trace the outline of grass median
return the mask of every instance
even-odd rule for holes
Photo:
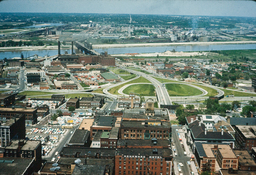
[[[184,84],[166,84],[166,88],[170,96],[190,96],[201,95],[202,93],[203,92],[198,89]]]
[[[218,94],[218,91],[215,89],[209,87],[196,84],[192,84],[199,87],[207,91],[209,93],[205,96],[214,96]]]
[[[132,85],[128,87],[125,89],[124,89],[123,93],[127,94],[134,93],[138,95],[145,96],[155,96],[155,89],[153,85],[149,84],[134,84],[136,85]]]
[[[126,83],[120,85],[112,88],[109,90],[109,93],[117,95],[122,95],[118,93],[118,90],[122,87],[128,84],[137,83],[149,83],[151,82],[146,79],[142,77],[140,77],[136,79]]]

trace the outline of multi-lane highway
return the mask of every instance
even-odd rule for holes
[[[124,69],[129,72],[142,76],[148,80],[155,86],[155,90],[157,95],[158,101],[160,105],[171,105],[172,103],[171,99],[170,98],[167,90],[165,86],[166,85],[159,82],[159,81],[152,77],[142,72],[137,71],[123,68],[121,69]]]

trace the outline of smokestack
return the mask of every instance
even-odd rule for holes
[[[223,135],[223,131],[224,132],[222,128],[221,133],[221,135]]]
[[[73,49],[73,40],[72,43],[72,52],[71,50],[72,56],[74,54]]]
[[[60,53],[60,41],[58,41],[58,56],[62,55]]]
[[[207,135],[207,130],[205,128],[205,135]]]

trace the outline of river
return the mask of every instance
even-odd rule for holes
[[[186,52],[202,51],[206,51],[227,50],[247,50],[256,49],[256,44],[222,44],[218,45],[188,45],[184,46],[180,45],[176,46],[167,46],[147,47],[135,47],[117,48],[97,49],[94,50],[100,53],[107,51],[109,55],[110,54],[115,54],[136,53],[151,53],[160,52],[171,51],[174,49],[179,52],[181,51]],[[53,56],[58,54],[58,50],[34,50],[32,51],[28,51],[8,52],[0,52],[0,59],[17,57],[21,57],[21,53],[23,53],[24,57],[25,58],[32,56],[36,54],[41,57],[43,57],[47,55],[49,56]],[[70,54],[70,50],[61,50],[61,54],[63,54],[67,51]]]

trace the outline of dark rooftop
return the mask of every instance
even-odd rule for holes
[[[114,159],[115,153],[115,149],[103,148],[87,148],[83,147],[79,148],[68,147],[64,147],[61,152],[62,155],[65,156],[73,156],[77,154],[75,153],[80,153],[79,156],[80,157],[95,157],[98,152],[100,155],[100,157],[113,157]]]
[[[119,148],[118,150],[117,148],[117,153],[115,154],[120,155],[127,155],[125,156],[129,155],[142,156],[155,156],[168,157],[172,157],[172,153],[171,149],[153,149],[145,148],[147,149],[127,148]]]
[[[74,145],[72,144],[76,145],[78,144],[80,145],[84,145],[87,141],[90,135],[90,132],[88,130],[84,130],[76,129],[70,141],[69,140],[69,145]]]
[[[231,118],[230,119],[230,124],[233,125],[256,125],[256,118],[245,118],[233,117]]]
[[[105,173],[105,166],[103,165],[76,165],[73,171],[72,175],[93,175],[91,174],[104,175]]]
[[[116,121],[116,117],[112,116],[96,116],[94,121],[93,125],[100,126],[110,126],[110,127],[114,126],[114,125]]]
[[[126,139],[128,140],[118,140],[117,145],[118,146],[127,146],[125,145],[130,146],[160,146],[169,147],[167,146],[171,143],[167,140],[157,140],[155,145],[152,140],[130,140]]]
[[[10,158],[4,157],[6,158],[0,158],[0,174],[3,175],[22,175],[23,173],[27,168],[33,160],[32,158],[25,158],[27,159],[21,158],[16,158],[12,157]]]
[[[109,139],[118,139],[119,128],[117,127],[113,127],[110,132],[109,137]]]
[[[247,150],[233,150],[234,152],[238,157],[239,154],[239,164],[242,166],[252,166],[256,167],[256,163],[254,162],[253,158],[249,153]]]
[[[194,138],[197,139],[214,140],[235,140],[232,135],[227,132],[223,132],[223,135],[222,132],[211,132],[207,131],[205,134],[205,130],[206,128],[205,126],[202,122],[200,127],[199,124],[200,122],[198,121],[196,121],[188,125]]]
[[[21,149],[22,150],[34,150],[38,147],[41,142],[41,141],[32,140],[28,140],[25,144]]]
[[[166,128],[170,129],[171,127],[170,122],[166,121],[167,122],[163,121],[149,121],[151,120],[145,121],[124,121],[126,120],[122,121],[121,127],[130,128],[155,128],[153,129],[158,128]]]
[[[144,119],[161,120],[169,120],[169,118],[168,113],[166,109],[154,109],[154,115],[149,115],[151,116],[144,114],[146,113],[146,109],[136,108],[132,109],[125,109],[123,114],[123,118],[129,118]]]

